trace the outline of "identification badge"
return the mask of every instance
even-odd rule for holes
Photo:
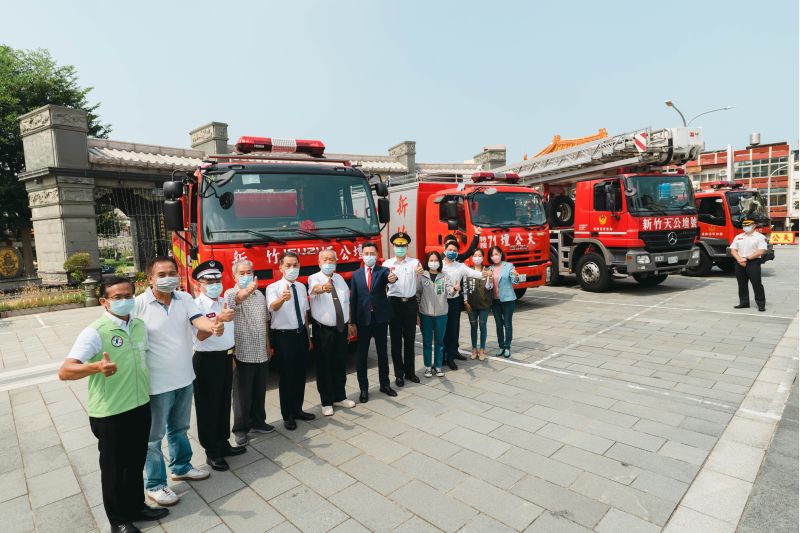
[[[123,337],[117,336],[116,335],[111,338],[111,345],[117,348],[121,347],[122,346],[124,342],[122,338]]]
[[[444,283],[439,280],[438,279],[435,283],[436,289],[436,294],[441,296],[444,292]]]

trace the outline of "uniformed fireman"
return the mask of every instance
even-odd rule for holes
[[[751,219],[743,219],[742,224],[743,232],[737,235],[731,244],[731,252],[736,262],[735,271],[738,284],[739,302],[734,308],[738,309],[750,307],[748,280],[752,284],[755,301],[760,312],[765,311],[765,294],[761,278],[761,256],[765,254],[768,248],[766,238],[762,233],[755,231],[756,227],[755,221]]]

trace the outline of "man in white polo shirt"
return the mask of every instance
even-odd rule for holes
[[[738,286],[739,304],[733,307],[738,309],[750,307],[748,281],[752,284],[755,301],[760,312],[765,312],[765,293],[761,278],[761,257],[768,249],[766,236],[756,231],[755,221],[751,219],[746,219],[742,221],[743,232],[734,237],[730,247],[732,255],[736,261],[735,270]]]
[[[149,261],[146,271],[150,288],[136,298],[135,316],[144,322],[148,335],[147,364],[150,375],[150,401],[152,418],[145,469],[145,489],[150,500],[165,506],[176,504],[179,498],[167,485],[165,460],[161,449],[163,437],[167,435],[170,458],[171,480],[200,480],[209,477],[209,472],[193,468],[191,464],[192,452],[187,433],[190,424],[194,373],[192,364],[193,342],[192,325],[202,332],[220,335],[225,331],[223,323],[205,317],[188,293],[177,290],[180,283],[176,263],[171,257],[161,256]]]

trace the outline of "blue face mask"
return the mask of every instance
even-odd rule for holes
[[[244,289],[248,287],[252,282],[253,281],[253,277],[252,273],[247,275],[240,275],[238,279],[238,284],[239,288]]]
[[[324,263],[320,268],[323,273],[327,276],[330,276],[335,272],[336,268],[336,264],[334,263]]]
[[[398,246],[394,247],[394,252],[397,257],[405,257],[407,253],[407,247],[405,246]]]
[[[206,294],[209,298],[214,299],[218,298],[222,292],[223,287],[221,283],[216,283],[214,284],[210,284],[205,286],[205,290]]]
[[[126,316],[130,314],[133,310],[135,306],[135,300],[132,298],[128,299],[118,300],[110,300],[110,311],[114,314],[118,316]]]
[[[364,264],[368,267],[373,267],[376,263],[377,259],[377,255],[364,255],[363,258]]]
[[[450,250],[452,251],[447,251],[446,250],[445,255],[448,259],[452,261],[456,260],[458,256],[458,251],[454,251]]]

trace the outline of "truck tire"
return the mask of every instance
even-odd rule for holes
[[[716,266],[721,270],[726,273],[730,273],[734,271],[736,262],[731,258],[727,258],[725,259],[721,259],[716,262]]]
[[[527,290],[527,288],[520,288],[518,289],[514,289],[517,301],[523,297]]]
[[[558,254],[557,248],[554,246],[550,246],[550,257],[551,265],[549,268],[549,286],[559,286],[562,280],[559,273]]]
[[[654,286],[658,285],[667,279],[668,275],[664,274],[641,273],[639,274],[633,274],[634,279],[640,284],[644,286]]]
[[[610,270],[608,268],[602,255],[592,252],[581,257],[578,262],[577,267],[577,276],[582,289],[591,292],[603,292],[609,289],[613,280]]]
[[[548,224],[551,228],[568,227],[572,226],[574,222],[574,216],[575,210],[574,205],[574,201],[570,198],[566,196],[556,196],[547,203],[547,220]]]
[[[693,277],[702,277],[709,274],[713,266],[713,262],[707,253],[704,248],[700,247],[700,256],[698,266],[691,268],[687,268],[683,271],[685,275]]]

